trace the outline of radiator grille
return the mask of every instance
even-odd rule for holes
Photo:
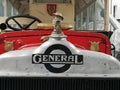
[[[11,77],[10,79],[10,77],[4,78],[6,77],[2,77],[1,79],[0,77],[0,90],[120,90],[120,79],[118,78],[111,78],[113,79],[109,78],[47,78],[49,77],[45,78],[46,77],[42,78],[35,78],[31,77],[23,78],[24,77],[20,78],[20,77],[15,78]]]

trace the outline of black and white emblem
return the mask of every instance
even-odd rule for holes
[[[82,55],[72,54],[70,50],[65,46],[60,44],[55,44],[57,45],[53,45],[47,48],[47,50],[43,53],[45,54],[33,54],[32,59],[32,63],[35,64],[44,64],[47,69],[51,72],[56,73],[60,73],[64,72],[68,70],[72,64],[80,65],[83,64],[83,57]],[[58,51],[62,51],[62,53],[56,52]]]

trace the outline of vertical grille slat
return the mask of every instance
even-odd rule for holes
[[[120,78],[53,78],[45,77],[47,78],[43,77],[1,77],[0,80],[0,90],[120,90]]]

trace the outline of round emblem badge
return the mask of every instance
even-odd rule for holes
[[[72,54],[70,50],[65,46],[60,44],[55,44],[57,45],[53,45],[48,48],[45,52],[44,54],[48,55],[51,54],[52,51],[57,50],[61,50],[67,55],[71,55]],[[66,71],[70,68],[71,64],[64,64],[63,66],[59,67],[55,67],[49,63],[45,63],[47,64],[44,64],[47,69],[51,72],[56,73],[61,73]]]

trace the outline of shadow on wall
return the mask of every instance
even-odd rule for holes
[[[9,0],[13,7],[17,10],[20,15],[24,15],[29,14],[29,4],[28,0]]]

